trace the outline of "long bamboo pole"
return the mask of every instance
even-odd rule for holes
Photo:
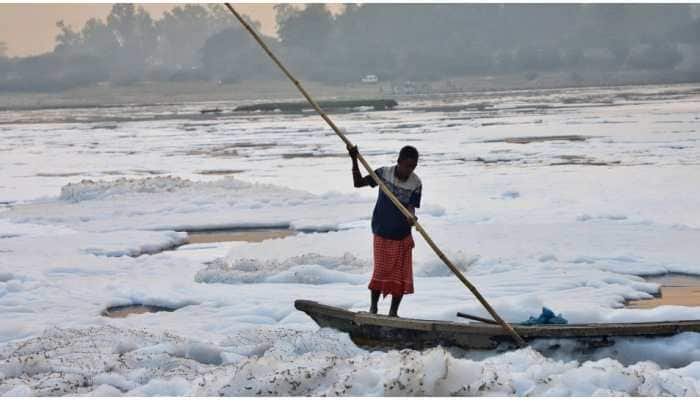
[[[418,222],[413,214],[404,207],[377,175],[362,155],[358,153],[358,159],[381,189],[398,209],[408,218],[412,220],[417,231],[420,232],[428,244],[438,256],[458,278],[473,294],[491,315],[513,338],[520,347],[527,347],[526,343],[510,325],[500,317],[487,301],[471,283],[466,278],[458,268],[454,265],[434,242],[428,234]],[[350,149],[353,145],[334,123],[311,97],[301,85],[281,63],[264,42],[248,23],[235,10],[230,3],[225,3],[226,6],[245,28],[249,32],[286,76],[292,81],[306,99],[346,145]]]

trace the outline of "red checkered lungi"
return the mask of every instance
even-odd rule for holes
[[[414,246],[412,235],[408,234],[404,239],[398,240],[390,240],[374,234],[374,269],[372,278],[369,284],[369,290],[380,291],[383,296],[390,294],[393,296],[399,296],[405,294],[410,294],[414,292],[412,266],[412,250]]]

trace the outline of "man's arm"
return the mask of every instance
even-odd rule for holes
[[[366,186],[371,186],[374,181],[369,175],[364,177],[362,176],[359,168],[357,159],[358,151],[357,146],[349,147],[348,148],[349,153],[352,160],[352,170],[354,187],[358,188]]]
[[[415,215],[415,207],[413,206],[409,206],[405,208],[411,213],[412,217],[406,217],[407,221],[410,226],[413,226],[417,220],[418,219]]]
[[[412,218],[407,218],[409,225],[413,226],[418,219],[414,212],[416,208],[420,207],[420,205],[422,194],[422,183],[414,191],[411,195],[409,200],[409,204],[406,208],[412,213]]]

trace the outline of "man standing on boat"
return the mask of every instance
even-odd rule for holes
[[[374,270],[369,286],[371,293],[370,313],[377,314],[379,297],[391,294],[392,299],[389,316],[398,317],[398,309],[403,295],[414,293],[412,266],[412,250],[414,246],[411,230],[414,220],[403,215],[384,192],[380,190],[372,218],[372,231],[374,235]],[[413,146],[405,146],[400,151],[396,165],[375,170],[376,174],[403,205],[414,215],[416,208],[420,207],[422,184],[418,176],[413,173],[418,161],[418,152]],[[352,162],[353,185],[357,188],[367,186],[374,187],[378,185],[370,175],[362,176],[359,169],[357,159],[358,151],[356,146],[348,149]]]

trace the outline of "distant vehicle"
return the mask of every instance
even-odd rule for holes
[[[363,78],[361,80],[362,83],[378,83],[379,80],[377,76],[372,74],[368,75],[367,75]]]

